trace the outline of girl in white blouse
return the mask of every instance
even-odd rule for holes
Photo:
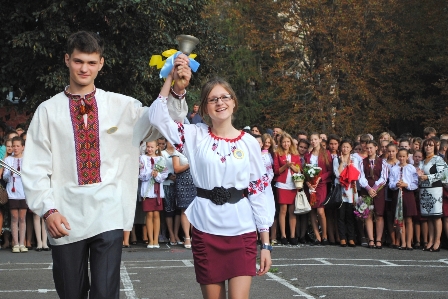
[[[146,146],[147,154],[140,156],[140,167],[139,178],[142,182],[140,193],[143,201],[142,203],[143,211],[146,212],[146,225],[149,238],[149,243],[146,248],[161,248],[158,242],[158,238],[160,230],[160,213],[163,209],[163,203],[164,193],[163,186],[161,185],[168,175],[168,170],[166,167],[165,157],[161,156],[159,149],[158,151],[156,141],[152,141],[150,142],[146,142]],[[164,170],[159,172],[155,169],[157,164],[164,166]]]
[[[389,185],[390,189],[395,191],[392,198],[394,199],[392,207],[395,215],[395,211],[398,207],[397,206],[398,189],[401,189],[402,193],[402,206],[404,222],[400,234],[400,230],[397,226],[396,235],[396,246],[401,240],[401,243],[398,248],[403,249],[412,250],[413,226],[412,221],[412,217],[417,215],[417,209],[415,199],[414,192],[418,187],[418,177],[417,172],[414,166],[407,163],[409,154],[407,149],[401,148],[398,152],[398,156],[399,164],[392,167],[389,177]]]
[[[226,290],[225,281],[228,280],[228,297],[248,298],[252,276],[265,274],[269,270],[271,263],[269,236],[269,228],[272,224],[274,212],[274,201],[269,179],[262,161],[259,144],[253,137],[243,131],[239,131],[232,126],[232,116],[238,107],[237,97],[229,84],[222,79],[215,79],[208,82],[202,87],[200,113],[206,121],[211,121],[211,127],[205,124],[187,125],[174,122],[169,116],[166,103],[172,80],[181,80],[182,67],[189,62],[186,58],[182,62],[175,65],[176,70],[166,80],[159,96],[150,107],[149,119],[168,140],[187,156],[190,163],[190,170],[198,192],[197,196],[186,210],[186,214],[193,226],[192,237],[192,248],[197,282],[200,282],[203,298],[225,298]],[[260,269],[256,272],[256,231],[257,227],[263,245],[260,256]],[[181,98],[183,91],[170,90]],[[243,191],[248,188],[248,197],[243,197]]]

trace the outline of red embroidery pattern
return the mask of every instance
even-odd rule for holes
[[[96,89],[92,93],[88,94],[83,98],[79,95],[73,95],[65,91],[66,96],[69,98],[69,103],[70,113],[75,140],[75,149],[77,166],[78,180],[78,185],[84,185],[97,183],[101,182],[100,169],[101,161],[100,156],[98,109],[95,97]],[[80,110],[82,109],[81,98],[89,109],[83,111],[87,113],[87,128]]]
[[[249,196],[254,195],[258,193],[262,193],[266,188],[269,184],[269,178],[266,172],[261,178],[255,181],[251,181],[249,184],[248,188],[248,192]]]
[[[181,142],[180,144],[174,144],[175,149],[181,153],[183,152],[183,150],[185,142],[184,131],[184,127],[182,123],[175,121],[177,123],[178,127],[178,132]]]
[[[243,131],[241,131],[240,135],[237,137],[232,139],[219,137],[215,135],[211,132],[211,128],[209,126],[208,131],[209,135],[215,140],[223,140],[227,142],[231,142],[233,143],[239,140],[244,136],[245,132]]]

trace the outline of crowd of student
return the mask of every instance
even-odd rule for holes
[[[448,236],[448,171],[447,160],[448,134],[442,134],[438,139],[436,129],[429,127],[424,129],[424,139],[403,133],[398,139],[392,132],[383,132],[376,141],[371,134],[358,135],[355,141],[337,136],[313,133],[308,136],[306,132],[300,131],[295,138],[278,128],[269,130],[269,134],[260,135],[260,126],[246,127],[259,141],[267,171],[271,175],[276,204],[276,216],[270,234],[272,244],[285,245],[294,245],[308,243],[312,245],[331,245],[338,244],[343,247],[360,245],[370,248],[382,249],[384,245],[403,250],[421,249],[425,251],[440,252],[442,231]],[[297,191],[292,179],[292,174],[302,171],[305,164],[311,164],[322,168],[318,182],[314,186],[308,182],[303,186],[308,198],[315,196],[316,201],[312,203],[310,214],[294,215],[295,196]],[[324,205],[339,183],[339,176],[347,165],[351,165],[359,171],[359,175],[349,187],[341,187],[342,204],[332,207]],[[370,213],[356,215],[357,209],[363,202],[371,209]],[[315,195],[309,192],[314,189]]]
[[[44,221],[41,217],[29,211],[26,202],[21,178],[19,174],[21,169],[23,153],[25,147],[26,133],[20,125],[16,130],[9,130],[4,136],[4,141],[0,147],[0,156],[3,161],[13,169],[17,170],[16,174],[9,169],[0,167],[0,179],[1,188],[0,192],[6,192],[8,201],[5,205],[0,205],[0,240],[3,249],[11,248],[13,253],[27,252],[32,246],[34,242],[36,251],[49,251],[50,249],[47,243],[47,234]]]
[[[391,132],[383,132],[376,141],[371,134],[358,135],[354,141],[337,136],[299,131],[296,138],[276,127],[262,134],[259,125],[244,129],[259,141],[264,165],[274,191],[276,206],[276,214],[274,223],[270,230],[271,245],[296,245],[300,244],[320,245],[361,246],[380,249],[385,245],[404,250],[421,249],[434,252],[440,251],[442,231],[448,235],[448,199],[447,160],[448,134],[442,134],[439,139],[434,128],[424,128],[424,139],[405,134],[398,138]],[[128,248],[141,240],[149,248],[160,248],[159,242],[168,242],[171,246],[180,245],[191,249],[191,226],[184,212],[196,196],[196,190],[190,173],[188,159],[173,147],[164,137],[156,141],[143,143],[141,149],[137,205],[132,233],[124,231],[123,247]],[[20,177],[7,169],[1,168],[2,181],[9,198],[8,204],[1,206],[0,230],[2,234],[2,248],[12,248],[12,252],[26,252],[34,244],[37,251],[48,250],[45,224],[40,217],[30,212],[27,208]],[[309,214],[294,215],[294,206],[297,190],[292,179],[292,174],[301,172],[307,163],[321,167],[320,178],[316,185],[305,183],[304,190],[310,200],[310,189],[314,190],[316,199]],[[0,154],[7,164],[19,171],[27,133],[20,130],[6,133],[4,146],[0,147]],[[339,183],[339,176],[347,165],[353,165],[359,172],[359,178],[348,188],[341,188],[342,204],[335,208],[324,204]],[[356,206],[367,196],[373,199],[371,212],[363,217],[355,216]],[[399,209],[403,216],[401,223],[394,223],[399,195],[401,189]],[[137,237],[136,231],[141,232],[141,236]]]

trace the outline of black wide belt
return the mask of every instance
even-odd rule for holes
[[[239,190],[233,187],[232,188],[216,187],[211,190],[201,189],[203,188],[197,188],[197,196],[211,200],[214,204],[218,205],[222,205],[226,203],[234,204],[244,197],[243,190]]]

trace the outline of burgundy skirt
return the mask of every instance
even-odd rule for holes
[[[374,197],[373,200],[374,209],[375,215],[379,216],[383,216],[385,211],[386,202],[385,197],[385,193],[383,189],[377,191],[377,196]],[[360,195],[369,195],[367,190],[363,188],[360,191]]]
[[[448,188],[447,190],[444,186],[443,188],[443,200],[442,207],[443,217],[448,217]]]
[[[291,204],[295,204],[295,197],[297,193],[297,191],[296,189],[290,190],[285,189],[277,188],[278,202],[280,204],[286,204],[290,205]]]
[[[256,241],[257,236],[256,231],[235,236],[218,236],[202,232],[193,227],[192,232],[192,250],[197,283],[204,285],[218,283],[239,276],[256,276],[256,258],[257,254]]]
[[[426,222],[427,220],[427,218],[421,216],[420,203],[420,193],[419,189],[415,190],[414,189],[414,194],[417,210],[417,215],[415,216],[413,216],[413,221],[422,222]]]
[[[28,207],[25,199],[19,199],[21,200],[13,199],[9,199],[9,209],[28,209]]]
[[[418,215],[417,211],[417,207],[415,199],[414,190],[411,190],[403,189],[402,198],[403,196],[403,216],[406,217],[410,217]],[[394,190],[396,191],[393,191],[393,197],[392,206],[394,215],[395,215],[397,202],[398,200],[398,190]]]
[[[147,198],[143,198],[142,204],[142,208],[144,212],[158,211],[162,211],[163,209],[163,199],[161,199],[160,204],[157,203],[157,199],[155,198],[149,198],[145,197]]]
[[[317,208],[322,208],[324,207],[323,203],[324,203],[327,196],[328,189],[327,184],[328,183],[319,182],[315,190],[316,192],[316,203],[310,207],[314,209]],[[311,198],[310,196],[309,189],[306,184],[304,190],[306,195],[308,199],[309,202]]]

